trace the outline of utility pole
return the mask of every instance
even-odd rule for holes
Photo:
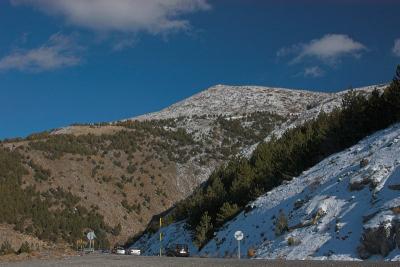
[[[162,217],[160,217],[159,222],[159,241],[160,243],[159,254],[160,258],[162,255],[162,234],[161,230],[162,226]]]

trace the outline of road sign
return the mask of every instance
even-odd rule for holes
[[[87,238],[89,241],[89,248],[92,252],[94,249],[94,240],[96,237],[95,233],[93,232],[95,231],[91,231],[87,233]],[[92,248],[92,244],[93,242],[93,246]]]
[[[240,242],[243,238],[244,236],[242,231],[236,231],[234,234],[235,239],[238,241],[238,258],[239,260],[241,255],[240,252]]]
[[[236,231],[234,235],[234,236],[237,241],[241,241],[242,240],[244,236],[242,231]]]
[[[87,239],[90,240],[90,241],[95,239],[96,237],[95,233],[92,231],[90,232],[88,232],[87,235]]]

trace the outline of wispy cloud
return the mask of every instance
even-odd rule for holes
[[[393,54],[398,57],[400,57],[400,38],[399,38],[394,41],[394,45],[392,49]]]
[[[49,15],[61,16],[65,18],[68,23],[74,25],[97,31],[104,32],[114,31],[119,32],[137,33],[142,31],[153,34],[165,34],[177,31],[186,30],[190,28],[190,22],[181,17],[186,14],[209,9],[212,7],[204,0],[94,0],[10,0],[13,5],[26,5],[35,7]]]
[[[136,42],[134,38],[124,38],[117,41],[113,44],[112,49],[114,51],[120,51],[134,46]]]
[[[290,63],[295,64],[300,62],[307,58],[316,58],[326,63],[330,64],[334,64],[339,61],[341,57],[348,55],[356,57],[360,57],[362,52],[367,50],[366,46],[361,43],[354,40],[347,35],[341,34],[328,34],[318,39],[314,39],[307,43],[300,43],[292,45],[288,47],[284,47],[280,49],[277,53],[277,57],[292,56]]]
[[[0,71],[15,70],[30,72],[39,72],[74,66],[80,64],[81,62],[80,52],[83,48],[75,43],[74,38],[57,33],[57,34],[52,35],[46,43],[39,47],[31,49],[16,49],[9,54],[0,59]]]
[[[309,67],[305,68],[304,72],[303,73],[304,77],[309,77],[316,78],[324,76],[325,72],[318,66],[312,66],[314,67]]]

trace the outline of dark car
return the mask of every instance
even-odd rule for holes
[[[169,248],[168,249],[166,253],[167,256],[172,257],[188,257],[189,255],[189,250],[188,245],[184,244],[177,244]]]

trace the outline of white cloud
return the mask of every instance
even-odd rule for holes
[[[325,73],[321,68],[317,66],[312,66],[314,67],[309,67],[305,68],[303,75],[306,77],[314,77],[312,78],[322,77]]]
[[[348,36],[343,34],[328,34],[319,39],[314,39],[307,43],[302,43],[293,45],[289,47],[285,47],[281,49],[277,52],[277,56],[280,57],[290,55],[296,55],[291,61],[292,64],[298,63],[304,59],[309,57],[313,58],[317,58],[327,63],[331,64],[337,62],[342,56],[349,55],[359,57],[363,51],[367,49],[363,44],[354,40]]]
[[[58,33],[51,36],[47,42],[40,47],[27,50],[25,49],[19,49],[15,50],[8,55],[0,59],[0,71],[12,70],[13,69],[21,71],[36,72],[40,72],[48,70],[52,70],[64,67],[68,67],[77,65],[81,63],[81,59],[78,54],[82,49],[82,47],[76,45],[72,37],[66,36]]]
[[[144,31],[153,34],[165,34],[175,31],[186,30],[191,27],[189,21],[182,18],[182,15],[198,11],[211,9],[211,7],[206,0],[10,0],[13,5],[26,5],[33,6],[46,13],[52,15],[59,15],[65,18],[68,23],[97,31],[104,32],[112,31],[134,33]]]
[[[398,57],[400,57],[400,38],[399,38],[394,41],[394,45],[392,49],[393,54]]]
[[[136,42],[134,38],[127,38],[116,41],[113,45],[112,50],[115,51],[120,51],[134,46]]]

